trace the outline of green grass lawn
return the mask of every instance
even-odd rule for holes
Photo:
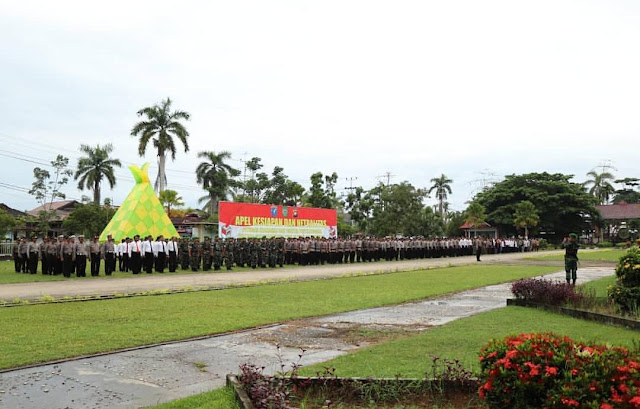
[[[615,284],[617,278],[615,275],[595,280],[579,285],[589,293],[589,291],[594,291],[594,295],[597,297],[607,297],[607,290],[608,286]]]
[[[101,263],[100,276],[96,277],[90,277],[90,265],[87,263],[86,273],[88,277],[75,277],[75,275],[69,278],[65,278],[61,275],[51,276],[41,274],[41,265],[38,266],[38,274],[32,275],[30,274],[16,273],[14,267],[14,262],[11,260],[0,261],[0,284],[51,281],[78,280],[94,280],[118,278],[134,278],[142,276],[146,276],[146,274],[134,275],[130,272],[126,273],[117,271],[117,266],[115,271],[111,276],[107,277],[104,272],[104,263]],[[164,274],[168,275],[183,274],[211,274],[228,271],[224,268],[218,271],[213,271],[203,272],[202,270],[195,272],[178,268],[176,272],[170,274],[166,268]],[[253,269],[246,267],[241,268],[235,267],[230,271],[237,272],[253,271]],[[291,268],[295,266],[286,266],[283,268]],[[272,270],[268,268],[260,270]],[[154,274],[161,274],[154,271]]]
[[[617,262],[620,257],[625,254],[626,250],[622,249],[606,249],[602,250],[579,250],[578,255],[580,261],[594,261]],[[543,260],[564,261],[564,254],[556,254],[554,255],[547,255],[533,256],[526,258],[529,260]]]
[[[636,331],[613,327],[530,308],[508,307],[452,322],[446,325],[428,330],[419,335],[400,339],[357,351],[324,363],[301,369],[302,375],[314,375],[325,367],[336,367],[336,375],[350,377],[393,377],[398,374],[407,377],[422,377],[426,371],[430,370],[430,360],[432,356],[460,360],[465,367],[477,372],[479,371],[478,355],[481,348],[492,338],[500,339],[508,335],[526,332],[553,332],[558,334],[567,335],[575,340],[592,341],[630,347],[640,340],[640,333]]]
[[[235,400],[233,388],[228,387],[223,388],[200,394],[191,396],[186,398],[158,405],[158,406],[149,407],[149,409],[240,409],[240,407]]]
[[[0,309],[0,368],[5,368],[87,354],[229,331],[298,318],[323,315],[410,301],[462,290],[553,272],[557,268],[546,266],[525,266],[473,265],[380,275],[272,285],[203,292],[72,303],[24,306]]]

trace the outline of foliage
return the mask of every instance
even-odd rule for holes
[[[13,228],[17,224],[15,219],[3,209],[0,208],[0,237],[4,237],[5,234]]]
[[[150,409],[208,409],[212,408],[219,409],[241,409],[235,398],[235,390],[231,387],[226,387],[195,395],[147,408]]]
[[[477,228],[481,226],[485,222],[487,217],[485,207],[480,203],[476,201],[470,203],[465,212],[465,222],[471,226]]]
[[[589,218],[598,213],[595,207],[596,201],[594,197],[585,192],[581,185],[570,181],[573,175],[551,174],[545,172],[516,175],[508,175],[504,180],[477,194],[476,200],[486,208],[487,214],[487,221],[493,225],[500,228],[505,235],[516,234],[513,225],[513,216],[516,204],[526,199],[534,204],[540,218],[539,231],[554,232],[556,237],[565,237],[571,232],[579,232],[589,227]]]
[[[334,172],[330,175],[323,175],[322,172],[315,172],[310,177],[311,186],[308,194],[305,198],[306,202],[312,207],[323,208],[327,208],[329,209],[338,207],[338,200],[335,191],[335,186],[339,176]]]
[[[231,153],[227,151],[222,151],[218,153],[211,151],[198,152],[198,157],[207,160],[200,163],[196,169],[196,174],[197,182],[202,185],[204,190],[208,192],[208,195],[200,199],[201,202],[208,199],[209,215],[215,213],[217,209],[218,201],[226,199],[229,189],[235,185],[233,178],[240,175],[240,171],[225,162],[227,160],[231,158]]]
[[[640,364],[623,348],[604,345],[590,345],[549,333],[538,334],[534,333],[507,337],[502,340],[493,340],[480,351],[482,385],[479,390],[480,397],[485,400],[490,408],[539,408],[543,407],[562,408],[601,408],[605,409],[637,407],[640,402],[638,391],[640,384]]]
[[[447,237],[455,237],[464,235],[464,231],[460,228],[465,222],[466,216],[464,212],[453,212],[449,214],[449,220],[445,227],[444,232]]]
[[[637,188],[640,184],[640,178],[625,178],[623,179],[616,180],[613,182],[625,185],[623,189],[616,190],[613,199],[613,204],[618,204],[623,201],[627,203],[640,203],[640,191],[637,190]]]
[[[171,217],[171,211],[172,207],[177,207],[185,205],[181,196],[179,196],[178,192],[174,190],[167,189],[159,193],[158,198],[162,205],[166,208],[168,216]]]
[[[172,160],[175,160],[176,150],[176,145],[173,138],[177,137],[184,147],[184,151],[188,152],[189,148],[187,138],[190,135],[180,120],[189,120],[190,114],[184,111],[170,111],[172,102],[169,97],[159,104],[144,108],[137,112],[138,117],[145,117],[145,119],[135,124],[131,132],[131,136],[139,137],[138,153],[142,157],[144,156],[149,142],[152,141],[153,147],[157,149],[158,163],[158,173],[155,184],[156,191],[163,191],[167,182],[165,170],[165,157],[167,150],[171,155]]]
[[[114,167],[121,167],[121,162],[117,159],[112,159],[108,156],[113,150],[113,144],[108,144],[101,148],[99,144],[94,148],[84,144],[80,146],[80,151],[86,154],[86,157],[82,157],[78,160],[77,169],[73,178],[78,181],[78,189],[83,190],[86,188],[93,190],[94,194],[93,203],[99,206],[100,202],[101,196],[100,186],[103,179],[107,180],[112,189],[116,183],[114,172]]]
[[[101,206],[93,203],[87,204],[77,204],[75,208],[63,222],[62,227],[68,232],[76,234],[83,234],[87,237],[92,237],[101,233],[105,228],[115,213],[115,209],[108,206]]]
[[[431,194],[434,190],[438,201],[438,214],[444,219],[444,204],[449,194],[453,193],[450,184],[454,182],[442,173],[441,176],[430,180],[433,184],[429,189],[428,194]]]
[[[262,176],[262,180],[267,182],[262,184],[264,187],[264,197],[261,203],[270,204],[279,204],[292,206],[296,206],[301,202],[305,189],[298,183],[289,179],[288,176],[283,173],[284,169],[281,167],[275,166],[270,179],[266,179]]]
[[[584,182],[582,186],[587,187],[591,186],[588,191],[588,192],[596,198],[599,204],[608,204],[611,195],[616,191],[611,183],[614,179],[613,174],[604,170],[604,169],[599,174],[595,169],[588,172],[587,176],[591,178]]]
[[[380,184],[369,192],[369,200],[371,200],[372,217],[368,224],[368,232],[380,237],[398,234],[409,236],[429,235],[431,233],[425,230],[430,221],[424,211],[423,201],[426,196],[426,190],[416,188],[406,181],[401,183],[388,186]]]
[[[540,220],[539,216],[533,203],[527,200],[519,202],[515,207],[514,218],[513,223],[518,228],[523,228],[525,231],[525,237],[528,237],[528,228],[537,226]]]
[[[72,171],[67,168],[69,159],[61,155],[57,155],[56,159],[50,162],[55,171],[53,177],[49,171],[37,167],[33,169],[34,176],[35,180],[32,184],[32,188],[29,190],[29,194],[33,195],[43,207],[47,202],[51,203],[58,198],[63,199],[67,196],[59,190],[68,182],[70,176],[72,175]]]
[[[528,278],[518,280],[513,283],[511,287],[512,294],[518,299],[520,299],[554,305],[561,304],[570,301],[574,301],[580,298],[580,294],[576,293],[575,287],[569,284],[545,279]]]
[[[612,242],[608,241],[603,241],[596,244],[596,247],[601,248],[610,248],[614,247],[614,244]]]
[[[626,252],[619,260],[616,266],[615,272],[617,277],[617,284],[609,290],[609,296],[616,304],[620,306],[623,311],[633,311],[640,307],[640,251],[637,247],[633,247]]]

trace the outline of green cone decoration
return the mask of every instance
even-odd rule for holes
[[[138,234],[142,237],[149,235],[156,237],[163,234],[167,239],[178,234],[151,186],[148,174],[148,162],[140,168],[133,165],[129,167],[135,179],[136,184],[99,237],[99,241],[107,241],[107,234],[112,234],[115,241],[119,242],[124,238]]]

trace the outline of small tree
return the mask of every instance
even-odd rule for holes
[[[10,215],[5,211],[2,209],[0,209],[0,237],[4,237],[5,234],[9,231],[14,228],[16,224],[16,220]]]
[[[183,198],[179,196],[177,191],[168,189],[161,192],[158,197],[163,206],[166,207],[168,216],[171,217],[171,207],[178,207],[184,205]]]
[[[477,202],[472,202],[468,207],[466,211],[465,222],[476,229],[486,222],[487,217],[484,206]]]
[[[54,169],[54,176],[47,170],[37,167],[33,171],[35,180],[32,184],[32,188],[29,190],[29,194],[33,195],[43,208],[43,210],[39,212],[37,222],[37,227],[40,232],[46,233],[50,228],[49,223],[52,218],[53,212],[50,208],[54,200],[58,198],[63,199],[66,197],[61,191],[62,186],[69,182],[69,178],[74,174],[68,168],[69,159],[61,155],[57,155],[55,160],[51,161],[51,165]],[[45,205],[49,202],[49,208]]]
[[[540,220],[540,219],[534,204],[528,200],[524,200],[515,205],[514,220],[514,224],[516,228],[523,228],[525,232],[525,237],[528,237],[528,228],[537,226]]]

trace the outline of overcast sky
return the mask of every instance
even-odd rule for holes
[[[244,158],[261,157],[267,171],[279,164],[292,179],[307,186],[311,172],[339,173],[341,190],[351,182],[370,189],[386,171],[393,175],[392,182],[408,181],[419,187],[429,187],[430,179],[443,173],[453,179],[452,208],[461,210],[486,179],[500,180],[505,174],[543,171],[575,174],[578,182],[596,165],[610,159],[617,177],[640,177],[640,1],[371,1],[148,1],[26,1],[0,3],[0,201],[20,210],[36,208],[36,200],[19,189],[31,186],[33,166],[51,161],[59,153],[69,156],[75,168],[80,144],[114,143],[114,155],[127,165],[151,162],[150,178],[155,179],[155,154],[151,148],[144,159],[137,155],[137,141],[129,135],[139,109],[171,96],[175,107],[189,112],[190,153],[179,152],[176,161],[167,163],[168,188],[176,189],[194,208],[202,193],[193,176],[199,150],[231,151],[237,168]],[[123,166],[115,190],[103,189],[103,195],[121,204],[134,183],[131,173]],[[76,190],[74,182],[64,190],[71,199],[93,194]]]

